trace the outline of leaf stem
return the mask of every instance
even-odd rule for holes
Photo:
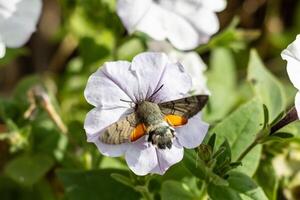
[[[148,186],[139,186],[135,188],[143,197],[144,200],[152,200],[154,199],[152,195],[149,191],[147,187]]]
[[[242,161],[245,156],[255,147],[259,144],[258,139],[255,139],[242,153],[238,158],[237,161],[238,162]]]

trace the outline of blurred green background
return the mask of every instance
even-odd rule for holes
[[[128,169],[124,159],[103,157],[93,144],[87,143],[83,125],[85,115],[92,107],[85,101],[83,93],[88,77],[107,60],[130,60],[137,54],[147,50],[148,37],[140,33],[129,36],[115,13],[115,0],[44,0],[43,11],[37,30],[33,35],[27,45],[19,49],[8,49],[7,54],[0,62],[0,199],[35,199],[39,200],[62,199],[139,199],[144,192],[151,193],[155,199],[200,199],[203,193],[203,181],[197,178],[181,163],[174,166],[164,176],[136,177]],[[226,10],[218,14],[221,24],[221,31],[213,37],[209,43],[196,49],[207,65],[208,86],[212,92],[211,101],[204,112],[204,116],[216,133],[221,132],[228,115],[243,110],[257,107],[250,102],[255,93],[251,88],[251,77],[261,73],[247,66],[251,61],[258,58],[254,52],[250,58],[250,50],[255,48],[268,71],[263,72],[282,87],[285,96],[282,105],[272,110],[274,116],[293,105],[295,90],[287,78],[285,63],[280,56],[281,51],[300,33],[300,1],[294,0],[229,0]],[[258,159],[248,161],[255,166],[244,171],[250,176],[254,175],[255,182],[261,186],[269,199],[300,199],[300,123],[293,123],[284,129],[294,134],[294,138],[281,142],[270,142],[252,155]],[[220,194],[222,196],[209,196],[213,199],[227,199],[227,190],[208,189],[208,193]],[[32,95],[37,85],[49,99],[45,99]],[[50,111],[42,103],[46,101],[50,106]],[[239,116],[231,116],[230,124]],[[58,121],[53,122],[53,114],[58,117]],[[221,133],[219,138],[226,137],[226,133]],[[250,115],[249,119],[261,117]],[[276,87],[268,89],[273,91]]]

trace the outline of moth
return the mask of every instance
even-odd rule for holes
[[[187,124],[189,118],[190,118],[197,114],[204,107],[208,100],[208,95],[198,95],[189,97],[167,102],[157,104],[146,100],[136,103],[134,112],[130,114],[109,126],[99,138],[103,143],[110,144],[120,144],[129,142],[133,142],[146,135],[148,141],[155,145],[160,149],[172,148],[172,141],[175,136],[175,128]]]

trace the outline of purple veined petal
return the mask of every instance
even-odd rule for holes
[[[100,107],[108,109],[119,107],[130,108],[130,103],[121,100],[129,101],[133,101],[118,84],[112,80],[109,76],[105,74],[103,68],[121,68],[118,70],[128,70],[131,64],[125,61],[119,61],[117,62],[109,62],[105,63],[104,67],[99,69],[95,73],[90,76],[85,89],[84,94],[87,101],[92,105],[96,107]],[[123,76],[126,76],[125,72]],[[129,73],[131,72],[126,72]]]
[[[156,95],[154,95],[154,100],[157,104],[158,103],[179,99],[185,97],[192,87],[192,80],[188,73],[185,70],[183,66],[179,63],[174,63],[172,64],[168,64],[159,83],[158,84],[159,86],[163,85],[163,87],[158,91]]]
[[[87,115],[85,119],[84,126],[87,136],[87,141],[92,142],[93,142],[97,139],[98,139],[100,133],[106,128],[113,123],[117,121],[124,116],[133,111],[132,109],[124,108],[105,109],[101,108],[93,108]]]
[[[159,84],[158,86],[160,80],[164,74],[165,69],[169,61],[167,56],[163,53],[145,52],[147,53],[142,53],[134,57],[132,61],[131,70],[136,74],[138,81],[138,94],[135,95],[138,96],[139,100],[144,100],[150,98],[155,91],[159,88]]]
[[[148,95],[149,97],[157,87],[158,81],[162,75],[162,73],[168,61],[167,55],[160,53],[153,53],[147,52],[149,53],[142,53],[133,58],[131,66],[125,66],[119,67],[116,63],[114,67],[112,64],[104,66],[102,70],[103,70],[104,74],[112,80],[130,97],[133,102],[136,102],[140,100],[145,100]]]
[[[129,167],[134,173],[138,175],[143,176],[149,173],[156,167],[158,163],[156,150],[154,146],[147,142],[146,142],[144,137],[142,137],[142,138],[135,142],[130,145],[125,154],[125,159]]]
[[[300,92],[298,91],[297,95],[296,93],[295,101],[295,105],[298,115],[299,120],[300,118]]]
[[[184,153],[184,149],[183,148],[177,141],[178,140],[174,140],[173,144],[171,149],[161,149],[155,148],[156,150],[157,157],[158,161],[158,165],[150,172],[162,175],[173,165],[181,161],[183,157]]]
[[[201,113],[198,113],[198,114],[191,118],[189,120],[187,124],[181,127],[175,129],[177,134],[176,136],[177,138],[179,143],[186,148],[190,148],[188,149],[194,148],[200,145],[205,137],[207,133],[209,126],[207,123],[203,122],[201,117]]]
[[[36,25],[40,16],[42,7],[42,0],[19,0],[14,2],[16,5],[10,5],[10,14],[5,13],[7,17],[0,23],[1,35],[2,39],[8,47],[16,48],[22,46],[27,42],[31,35],[36,29]],[[4,2],[0,2],[0,4],[2,3]]]
[[[142,0],[144,1],[138,0],[118,0],[117,5],[117,14],[118,14],[127,30],[131,33],[134,32],[138,23],[146,14],[149,10],[152,4],[152,0]]]
[[[113,157],[118,157],[124,155],[127,150],[131,144],[127,143],[121,144],[116,144],[110,145],[112,144],[106,144],[102,142],[98,139],[95,139],[93,143],[97,146],[98,149],[101,153],[102,154],[106,156]]]

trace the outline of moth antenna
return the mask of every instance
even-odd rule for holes
[[[150,100],[163,88],[164,84],[162,84],[158,89],[154,91],[154,92],[149,98]]]
[[[129,103],[130,107],[133,108],[135,104],[133,101],[131,101],[120,99],[120,101],[124,102]]]

